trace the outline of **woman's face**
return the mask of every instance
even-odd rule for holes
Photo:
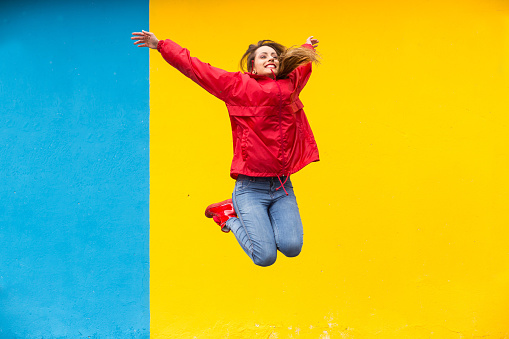
[[[272,47],[266,46],[262,46],[257,49],[255,53],[255,57],[253,65],[253,73],[259,75],[263,75],[268,76],[272,78],[273,72],[276,76],[279,69],[279,62],[278,57],[276,51]]]

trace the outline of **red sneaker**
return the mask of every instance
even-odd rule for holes
[[[226,226],[226,221],[233,217],[237,217],[233,206],[232,199],[227,199],[227,200],[217,203],[209,205],[206,209],[205,214],[206,218],[212,218],[220,226],[222,231],[226,233],[230,231]]]

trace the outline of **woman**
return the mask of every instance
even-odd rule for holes
[[[229,112],[232,129],[234,154],[230,174],[236,181],[232,198],[207,207],[205,214],[219,224],[224,232],[232,231],[243,249],[257,266],[270,266],[275,262],[278,250],[288,257],[294,257],[300,253],[303,242],[303,230],[297,203],[289,176],[310,163],[319,160],[318,149],[298,96],[311,75],[311,62],[318,62],[315,50],[318,41],[310,36],[302,47],[287,49],[283,46],[270,40],[262,40],[255,45],[251,45],[241,59],[241,68],[247,72],[228,72],[211,66],[191,56],[188,50],[169,40],[158,40],[152,32],[133,32],[134,45],[157,49],[168,63],[212,94],[225,102]]]

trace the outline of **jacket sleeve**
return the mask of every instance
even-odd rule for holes
[[[294,70],[288,76],[294,85],[298,92],[302,91],[302,90],[308,81],[312,71],[312,62],[309,62],[298,67]],[[310,44],[305,44],[301,46],[313,50],[315,48]]]
[[[227,97],[228,92],[232,86],[235,79],[235,73],[230,72],[214,67],[207,63],[202,62],[198,58],[190,56],[190,51],[167,39],[165,40],[160,40],[158,44],[157,49],[168,63],[174,67],[183,74],[188,77],[213,95],[224,101]]]

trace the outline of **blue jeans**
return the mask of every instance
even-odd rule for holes
[[[243,249],[256,265],[263,266],[270,266],[275,262],[278,250],[288,257],[295,257],[300,253],[303,243],[303,228],[292,184],[289,177],[284,186],[289,195],[287,196],[282,187],[276,190],[281,184],[277,177],[250,177],[239,174],[232,197],[234,207],[238,217],[229,219],[226,224],[232,231]],[[280,177],[283,182],[287,177]]]

